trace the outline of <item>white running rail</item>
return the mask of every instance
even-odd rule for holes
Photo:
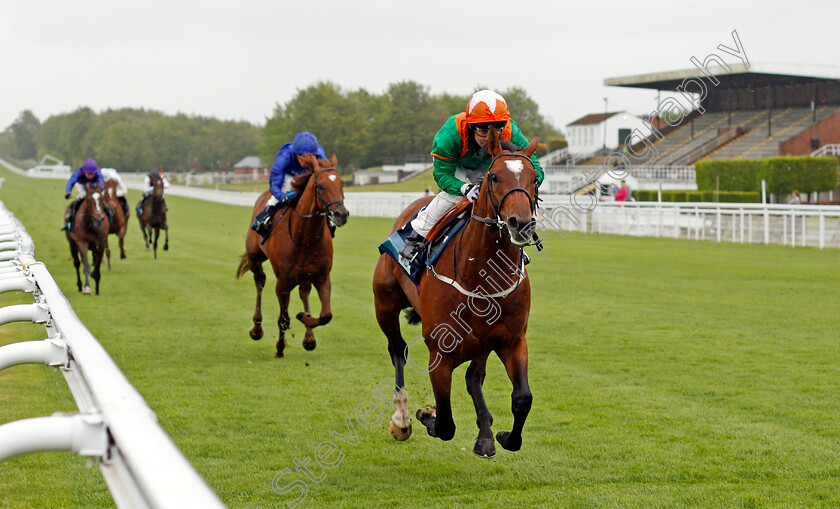
[[[157,423],[156,416],[94,337],[81,322],[44,264],[35,260],[33,242],[21,223],[0,202],[0,292],[20,291],[33,293],[34,303],[0,307],[0,325],[14,321],[27,321],[44,324],[48,336],[43,341],[24,341],[0,347],[0,370],[22,363],[37,363],[60,368],[79,409],[79,413],[25,419],[0,425],[0,461],[24,453],[52,450],[68,450],[95,460],[98,464],[117,506],[121,508],[179,508],[189,507],[218,508],[224,506],[213,491],[198,474]]]
[[[537,218],[546,230],[579,231],[579,232],[688,239],[738,243],[779,244],[793,247],[840,248],[840,206],[719,203],[627,202],[594,202],[592,197],[546,196]],[[578,210],[594,204],[593,208],[585,213]],[[574,207],[571,199],[580,207]]]

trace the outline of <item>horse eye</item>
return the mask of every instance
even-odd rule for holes
[[[493,182],[499,182],[498,176],[494,173],[490,173],[489,176],[490,180]]]
[[[324,186],[320,184],[317,184],[316,186],[316,190],[322,191],[324,190]]]

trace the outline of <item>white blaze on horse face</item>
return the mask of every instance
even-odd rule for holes
[[[516,160],[506,160],[505,163],[507,167],[516,177],[517,181],[521,180],[520,179],[520,175],[524,167],[522,161]]]
[[[95,207],[97,211],[100,209],[100,194],[98,193],[94,193],[92,196],[93,199],[95,203]]]
[[[331,181],[335,181],[337,177],[336,175],[331,175],[328,177]]]

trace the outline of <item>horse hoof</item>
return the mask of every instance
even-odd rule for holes
[[[281,352],[275,352],[274,357],[277,358],[283,358],[284,356],[285,355]]]
[[[249,334],[252,340],[258,341],[259,340],[263,337],[263,331],[261,327],[254,326],[249,330]]]
[[[317,345],[317,341],[314,338],[310,341],[304,340],[302,343],[303,348],[308,351],[311,351],[315,349]]]
[[[423,419],[430,418],[436,418],[436,406],[429,406],[425,409],[418,409],[416,413],[416,418],[422,422],[423,422]]]
[[[126,259],[126,255],[124,254],[123,253],[120,257],[120,259]]]
[[[300,312],[296,314],[296,319],[302,322],[304,320],[305,314],[304,312]]]
[[[90,286],[85,286],[82,291],[82,294],[90,295],[92,293],[91,290]]]
[[[164,251],[168,251],[168,245],[164,245],[163,249]]]
[[[496,440],[501,444],[504,449],[511,451],[516,451],[520,450],[521,446],[521,435],[514,439],[512,433],[509,431],[499,431],[496,436]]]
[[[404,428],[399,427],[392,421],[390,421],[389,426],[389,430],[392,435],[396,440],[401,441],[407,440],[411,435],[412,429],[410,423],[408,427]]]
[[[496,453],[495,444],[494,440],[491,438],[480,438],[476,440],[473,451],[475,455],[481,458],[489,459],[495,457]]]
[[[150,247],[147,246],[145,249],[147,252],[151,250]]]

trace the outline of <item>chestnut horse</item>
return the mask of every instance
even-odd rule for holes
[[[295,191],[301,196],[295,205],[282,208],[276,213],[271,232],[264,243],[259,234],[249,229],[246,239],[246,252],[242,256],[236,275],[237,279],[249,270],[253,273],[256,289],[256,308],[250,333],[251,339],[258,340],[263,337],[261,305],[261,295],[267,279],[261,263],[269,259],[277,279],[275,291],[280,304],[279,331],[275,357],[282,358],[285,346],[285,331],[290,328],[288,309],[291,291],[297,286],[305,309],[295,317],[307,327],[302,346],[307,350],[313,350],[317,344],[312,328],[329,323],[332,317],[330,302],[331,285],[329,277],[333,258],[333,247],[328,220],[339,226],[346,224],[349,214],[344,205],[343,182],[336,170],[337,159],[334,153],[331,160],[312,160],[313,171],[294,178]],[[314,284],[321,303],[321,314],[316,318],[310,314],[309,293]],[[254,206],[251,222],[264,207],[270,196],[270,191],[264,191]]]
[[[389,427],[396,440],[405,440],[411,435],[411,419],[407,410],[408,395],[404,386],[404,368],[407,361],[413,369],[429,374],[436,402],[436,407],[417,411],[417,417],[426,427],[429,435],[446,440],[452,439],[456,428],[451,412],[450,395],[453,369],[470,360],[466,375],[466,385],[475,407],[479,431],[473,452],[480,457],[494,457],[496,452],[491,426],[493,421],[482,394],[486,363],[491,351],[499,356],[513,385],[512,400],[513,426],[511,431],[500,431],[495,437],[504,449],[515,451],[521,448],[523,426],[531,407],[532,397],[528,382],[526,333],[530,307],[530,285],[524,267],[523,246],[528,245],[536,224],[534,219],[537,174],[530,160],[539,143],[535,137],[523,151],[509,151],[501,145],[494,127],[488,137],[488,151],[493,158],[473,207],[471,218],[439,257],[434,268],[425,268],[418,288],[387,254],[381,256],[375,269],[373,288],[377,320],[389,343],[388,347],[395,370],[395,412]],[[422,338],[429,349],[429,364],[415,362],[419,336],[408,345],[400,333],[399,312],[409,306],[409,323],[422,319]],[[430,199],[424,198],[413,203],[397,219],[392,233],[401,227]]]
[[[128,222],[121,205],[116,194],[116,189],[117,185],[116,181],[107,181],[105,187],[104,201],[105,207],[111,211],[111,216],[114,220],[110,222],[109,234],[116,234],[118,238],[120,251],[120,258],[125,260],[124,240]],[[110,256],[110,249],[106,243],[105,255],[106,255],[108,270],[111,271]]]
[[[150,196],[146,199],[142,209],[142,213],[137,214],[138,219],[144,239],[146,252],[150,250],[149,242],[152,241],[154,250],[154,257],[156,259],[157,247],[160,230],[163,229],[165,233],[165,242],[163,248],[164,251],[168,250],[168,227],[166,215],[166,207],[164,201],[164,186],[162,177],[155,175],[150,175],[151,184],[154,188]],[[154,230],[154,238],[152,234]]]
[[[66,231],[66,236],[69,243],[77,276],[77,289],[84,294],[90,294],[91,290],[88,277],[93,277],[95,284],[95,293],[99,296],[100,268],[104,252],[107,247],[109,225],[98,183],[87,183],[86,188],[86,196],[76,212],[74,223],[74,231]],[[80,264],[80,258],[84,265],[85,284],[83,288],[79,271]],[[92,272],[88,257],[88,249],[93,253],[93,268]],[[70,204],[64,214],[69,214]]]

